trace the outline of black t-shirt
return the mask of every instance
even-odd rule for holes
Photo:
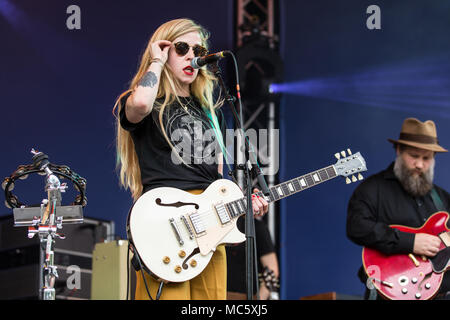
[[[167,135],[176,151],[172,152],[171,148],[164,136],[160,126],[159,117],[159,109],[154,107],[151,113],[136,125],[127,120],[125,110],[126,99],[131,95],[131,91],[121,99],[122,108],[119,114],[121,127],[130,132],[139,161],[144,192],[157,187],[173,187],[184,190],[199,189],[206,189],[209,184],[223,177],[218,173],[217,154],[221,150],[207,115],[196,99],[179,97],[181,102],[188,108],[184,108],[176,101],[164,109],[163,123]],[[225,137],[225,121],[222,113],[219,109],[216,113],[223,137]],[[177,151],[184,162],[174,155]],[[164,100],[156,100],[160,103]]]

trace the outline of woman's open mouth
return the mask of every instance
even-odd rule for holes
[[[194,69],[190,66],[188,66],[184,68],[183,71],[186,75],[192,76],[194,73]]]

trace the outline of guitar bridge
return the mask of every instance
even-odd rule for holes
[[[177,240],[180,245],[180,246],[184,245],[184,241],[183,241],[180,233],[178,229],[178,227],[173,218],[169,219],[169,221],[171,226]]]
[[[184,215],[182,215],[180,219],[181,219],[185,226],[189,234],[189,238],[192,240],[194,237],[194,233],[191,227],[191,226]]]

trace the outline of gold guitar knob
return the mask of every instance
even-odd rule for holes
[[[165,264],[169,264],[170,262],[170,258],[167,256],[166,255],[163,259],[163,261]]]
[[[174,270],[176,273],[180,273],[182,270],[181,266],[177,265]]]
[[[193,259],[190,261],[190,266],[192,267],[196,267],[197,265],[197,261]]]
[[[180,256],[178,257],[184,258],[186,256],[186,252],[182,250],[180,251],[179,251],[178,255]]]

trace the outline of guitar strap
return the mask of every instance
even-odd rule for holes
[[[439,251],[437,255],[429,259],[432,263],[433,271],[437,272],[438,273],[445,271],[449,264],[450,254],[450,247],[446,246],[447,247]],[[431,192],[431,196],[435,205],[439,212],[440,211],[447,211],[442,202],[434,186]]]
[[[438,194],[435,188],[433,187],[431,191],[431,196],[434,203],[438,211],[447,211],[443,204],[443,203]]]
[[[211,114],[210,110],[206,108],[204,108],[205,112],[207,115],[211,126],[215,134],[217,142],[218,142],[222,152],[225,163],[228,167],[230,171],[232,170],[230,165],[228,159],[232,159],[225,145],[225,143],[224,138],[220,129],[220,126],[218,122],[217,117],[215,114]]]

